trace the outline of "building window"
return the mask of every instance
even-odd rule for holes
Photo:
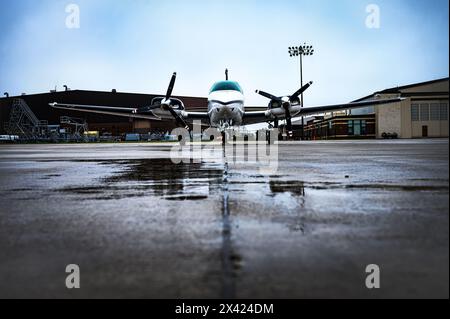
[[[353,122],[354,121],[350,120],[348,122],[348,135],[354,135],[354,131]]]
[[[355,120],[353,124],[354,128],[354,135],[359,135],[357,136],[361,135],[361,121],[357,120]]]
[[[438,103],[431,103],[430,106],[430,120],[433,121],[439,121],[440,117],[440,104]]]
[[[444,121],[448,120],[448,104],[446,103],[441,103],[440,106],[440,120]]]
[[[429,121],[429,104],[420,104],[420,120],[423,121]]]
[[[354,136],[366,135],[366,120],[349,120],[348,123],[348,135],[356,135]]]
[[[419,104],[412,104],[411,107],[411,120],[414,121],[419,121]]]

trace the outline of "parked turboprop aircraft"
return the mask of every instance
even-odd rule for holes
[[[244,106],[244,94],[239,82],[228,80],[228,70],[226,70],[226,80],[217,82],[211,88],[208,97],[208,112],[196,112],[186,111],[183,103],[180,99],[172,98],[172,93],[176,79],[176,73],[173,73],[166,95],[162,97],[155,97],[148,106],[136,107],[120,107],[85,105],[65,104],[56,102],[48,104],[55,108],[120,116],[156,120],[175,120],[177,124],[189,130],[189,124],[196,120],[203,124],[218,128],[222,131],[230,127],[267,122],[273,123],[276,128],[279,120],[286,120],[287,131],[292,134],[292,117],[309,115],[333,111],[398,102],[402,98],[384,99],[377,99],[352,103],[307,107],[301,107],[299,96],[311,86],[313,82],[309,82],[291,95],[283,96],[276,96],[259,90],[255,92],[271,100],[266,111],[245,111],[252,107]]]

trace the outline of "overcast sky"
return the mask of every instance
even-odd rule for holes
[[[279,1],[221,0],[215,1],[73,0],[7,0],[1,1],[0,18],[0,90],[15,95],[24,92],[31,94],[48,91],[57,85],[59,90],[66,83],[71,89],[112,90],[146,93],[165,93],[172,72],[177,71],[179,76],[174,91],[175,95],[206,96],[213,82],[224,78],[224,68],[230,68],[230,78],[238,81],[243,87],[248,105],[266,105],[268,101],[254,93],[254,89],[262,89],[277,95],[290,94],[299,87],[298,59],[288,56],[288,47],[306,42],[314,46],[316,55],[304,57],[304,81],[315,81],[305,96],[305,105],[346,102],[389,87],[449,76],[449,41],[448,0],[313,0]],[[72,3],[80,7],[80,28],[66,28],[66,6]],[[380,28],[368,28],[366,7],[372,3],[380,8]]]

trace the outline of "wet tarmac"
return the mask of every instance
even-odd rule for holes
[[[260,173],[258,163],[231,165],[218,150],[216,156],[197,163],[174,164],[169,158],[172,145],[156,144],[0,145],[0,297],[75,298],[312,298],[344,298],[449,297],[449,180],[448,139],[424,140],[292,142],[279,144],[277,170],[268,174]],[[78,264],[81,271],[81,288],[69,290],[65,285],[67,264]],[[378,264],[381,271],[381,289],[367,289],[365,267],[370,264]]]

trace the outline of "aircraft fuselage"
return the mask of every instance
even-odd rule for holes
[[[244,97],[242,89],[237,82],[231,81],[220,81],[213,85],[208,96],[208,113],[211,126],[223,129],[233,126],[239,126],[242,124],[242,120],[245,109],[244,108]]]

